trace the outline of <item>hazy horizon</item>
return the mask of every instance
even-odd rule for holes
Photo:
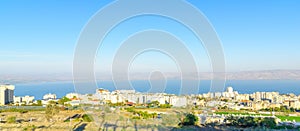
[[[226,80],[300,80],[300,70],[266,70],[262,71],[247,71],[231,72],[227,72],[226,75]],[[68,73],[66,72],[62,73],[47,73],[35,74],[37,73],[31,74],[0,74],[0,83],[4,84],[7,83],[13,84],[28,83],[52,82],[73,82],[73,76],[71,72]],[[149,72],[143,72],[145,73],[139,72],[141,73],[133,73],[129,78],[129,80],[149,80],[150,76]],[[107,72],[105,73],[97,72],[96,75],[96,80],[99,81],[113,81],[112,76],[112,75]],[[168,73],[164,73],[164,77],[168,79],[169,80],[179,80],[181,75],[177,72],[166,72]],[[211,80],[212,78],[212,72],[201,72],[197,75],[199,75],[199,79],[197,80]],[[154,78],[156,77],[151,77],[152,80],[161,80],[161,78],[160,77]],[[192,74],[191,76],[186,79],[195,80],[195,78]],[[113,79],[116,80],[118,79]]]

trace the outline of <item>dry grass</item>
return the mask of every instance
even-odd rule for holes
[[[42,130],[45,131],[49,130],[53,131],[53,130],[57,131],[70,130],[76,123],[63,122],[68,116],[72,116],[73,115],[83,113],[80,111],[60,111],[60,113],[53,117],[53,121],[52,122],[48,122],[45,117],[45,112],[43,111],[31,111],[23,114],[16,112],[4,112],[0,113],[0,117],[2,121],[3,120],[0,124],[0,130],[3,131],[7,130],[8,131],[12,131],[16,130],[16,131],[35,128],[36,131]],[[16,123],[6,123],[5,121],[8,117],[12,117],[12,116],[16,117]]]
[[[124,110],[118,110],[116,111],[107,112],[97,111],[93,111],[92,114],[94,121],[89,123],[82,122],[78,120],[73,120],[70,122],[64,122],[65,119],[76,114],[83,114],[87,112],[81,111],[61,111],[53,117],[53,122],[47,122],[45,115],[45,111],[30,111],[26,113],[22,114],[17,112],[4,112],[0,113],[0,118],[5,121],[7,117],[16,116],[17,122],[15,123],[0,123],[0,131],[21,131],[25,129],[30,130],[33,128],[37,131],[64,131],[73,129],[74,130],[86,130],[90,131],[99,130],[108,130],[108,131],[112,130],[120,131],[124,130],[129,131],[135,131],[137,128],[139,131],[148,130],[167,130],[167,128],[161,126],[161,119],[142,119],[136,120],[131,118],[135,115]],[[170,109],[160,109],[159,112],[174,112]],[[147,111],[151,112],[156,110],[152,109],[148,109]]]

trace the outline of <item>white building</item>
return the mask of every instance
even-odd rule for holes
[[[22,97],[21,101],[26,103],[27,104],[32,103],[33,102],[35,97],[34,96],[30,96],[26,95],[27,96]]]
[[[56,100],[57,96],[56,98],[56,94],[52,94],[50,93],[43,96],[44,101],[45,100]]]
[[[233,98],[237,96],[238,94],[238,92],[233,90],[233,88],[231,87],[227,87],[226,91],[222,93],[222,96],[226,98]]]
[[[54,101],[57,102],[58,100],[56,96],[56,94],[52,94],[51,93],[47,94],[43,96],[42,105],[44,105],[44,106],[48,104],[50,101]]]
[[[231,87],[227,87],[227,88],[226,92],[231,93],[233,93],[233,88]]]
[[[240,94],[235,96],[235,100],[240,101],[249,101],[250,99],[250,95],[248,94]]]
[[[66,94],[66,97],[70,99],[77,98],[79,98],[79,94],[77,93],[70,93]]]
[[[131,94],[135,93],[135,90],[117,90],[122,94]]]
[[[14,96],[14,103],[16,104],[17,103],[21,103],[22,102],[22,98],[18,96]]]
[[[170,98],[170,104],[174,107],[186,107],[188,102],[187,98],[184,96],[174,96]]]
[[[20,103],[18,104],[23,104],[24,101],[24,104],[28,104],[33,102],[35,97],[33,96],[29,96],[27,95],[23,97],[18,96],[14,96],[14,102],[15,104]]]
[[[5,105],[11,103],[15,102],[14,101],[14,91],[15,87],[14,85],[10,85],[6,84],[8,85],[0,85],[0,105]]]

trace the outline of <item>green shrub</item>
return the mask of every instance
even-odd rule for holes
[[[132,119],[142,119],[138,116],[133,116]]]
[[[29,112],[27,111],[29,110],[19,109],[18,112],[22,114]]]
[[[9,123],[16,123],[16,117],[15,116],[11,116],[7,118],[6,122]]]
[[[34,125],[28,125],[27,127],[23,128],[23,131],[34,131],[37,127]]]
[[[83,121],[86,122],[92,122],[93,120],[93,119],[90,115],[84,114],[82,117]]]
[[[171,108],[173,106],[169,104],[162,104],[158,107],[163,108]]]
[[[125,108],[126,111],[131,112],[135,112],[135,109],[132,107],[128,107],[130,108]]]
[[[55,115],[59,113],[59,108],[56,103],[57,102],[51,101],[50,101],[46,107],[45,112],[46,118],[49,122],[54,116]]]
[[[198,120],[198,117],[193,114],[187,114],[183,120],[184,121],[180,123],[180,125],[187,126],[191,125],[195,125]]]

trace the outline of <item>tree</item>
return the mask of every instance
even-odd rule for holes
[[[291,107],[290,110],[291,112],[295,112],[296,111],[295,108]]]
[[[63,105],[64,105],[65,102],[71,101],[69,98],[65,97],[61,98],[59,101],[58,99],[58,104]]]
[[[267,127],[268,128],[272,128],[276,127],[276,123],[274,118],[264,118],[261,123],[262,123],[262,125]]]
[[[224,120],[229,123],[231,123],[228,125],[237,126],[238,124],[237,119],[233,116],[231,115],[229,116]]]
[[[47,106],[46,107],[45,111],[46,117],[46,118],[49,122],[53,117],[55,115],[59,113],[59,107],[58,107],[56,102],[52,101],[49,101]]]
[[[32,104],[32,106],[42,106],[42,101],[41,100],[37,100],[37,102]]]
[[[147,107],[155,107],[159,106],[160,103],[157,101],[153,101],[148,104],[149,106]]]
[[[245,117],[243,117],[239,119],[239,124],[245,127],[250,127],[255,126],[256,122],[255,124],[255,119],[253,117],[249,116]]]
[[[288,107],[286,106],[280,106],[280,110],[283,112],[288,112]]]
[[[230,123],[229,125],[233,126],[250,127],[262,126],[273,129],[276,127],[276,123],[274,118],[267,117],[265,118],[257,117],[255,118],[250,116],[244,117],[242,117],[230,116],[226,118],[226,121]]]
[[[185,126],[191,125],[195,125],[198,120],[198,117],[193,114],[187,114],[183,120],[183,122],[179,124]]]
[[[37,100],[37,104],[38,106],[42,106],[42,101],[41,100]]]
[[[279,112],[280,110],[280,108],[279,107],[275,107],[274,110],[274,111]]]

